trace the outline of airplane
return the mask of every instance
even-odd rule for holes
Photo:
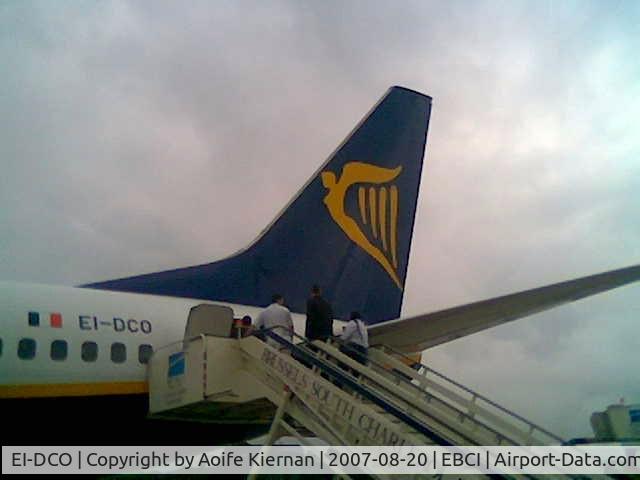
[[[201,304],[219,304],[231,307],[237,319],[247,315],[254,319],[275,292],[283,294],[293,314],[296,333],[304,333],[305,305],[312,284],[320,284],[338,319],[347,319],[350,311],[357,310],[367,322],[371,344],[383,343],[406,353],[413,353],[572,301],[640,280],[639,265],[407,318],[400,318],[432,102],[430,96],[399,86],[390,88],[279,214],[248,247],[227,258],[211,263],[69,287],[0,282],[1,315],[0,348],[0,402],[5,425],[13,425],[9,417],[19,420],[20,427],[10,430],[8,437],[21,442],[73,443],[97,438],[105,442],[107,430],[112,432],[112,442],[131,441],[134,429],[152,430],[151,440],[167,430],[135,422],[146,415],[147,395],[146,366],[153,349],[182,339],[189,310]],[[204,441],[211,441],[211,431],[206,431]],[[77,430],[72,428],[71,418],[76,418]]]

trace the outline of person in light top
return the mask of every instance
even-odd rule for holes
[[[257,318],[253,328],[257,330],[261,328],[268,329],[273,329],[273,332],[291,342],[293,334],[293,323],[291,314],[288,308],[284,307],[284,299],[282,295],[274,294],[272,298],[272,303],[266,309],[261,312]],[[266,343],[276,348],[283,347],[275,340],[268,337]]]
[[[364,365],[367,363],[368,349],[369,348],[367,327],[363,321],[360,314],[354,311],[350,315],[350,320],[344,328],[343,332],[340,338],[345,344],[343,352],[355,360]]]

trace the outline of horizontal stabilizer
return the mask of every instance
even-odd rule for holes
[[[384,344],[406,352],[416,352],[508,322],[640,280],[640,265],[633,266],[511,294],[404,319],[385,322],[369,327],[369,339],[371,344]]]

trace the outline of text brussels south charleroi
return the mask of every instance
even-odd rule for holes
[[[404,446],[406,441],[397,433],[388,429],[372,416],[362,411],[358,404],[350,399],[341,397],[337,388],[333,391],[330,386],[321,384],[316,378],[311,377],[307,371],[290,357],[278,353],[266,344],[261,357],[264,364],[272,368],[285,379],[293,391],[299,396],[310,397],[320,403],[324,407],[318,411],[322,414],[326,414],[327,418],[333,417],[337,414],[362,432],[364,437],[373,440],[377,443],[392,446]]]

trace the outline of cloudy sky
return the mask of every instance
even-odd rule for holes
[[[35,2],[11,0],[0,2],[0,279],[71,285],[211,261],[240,249],[260,232],[391,84],[423,91],[434,100],[403,313],[408,316],[640,262],[640,56],[640,4],[636,1],[426,2],[323,1],[217,2]],[[621,399],[640,404],[640,284],[635,284],[429,350],[427,363],[567,438],[590,435],[589,414]]]

